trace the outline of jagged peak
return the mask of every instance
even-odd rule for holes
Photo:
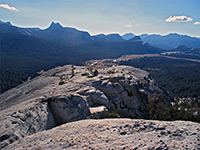
[[[56,28],[56,30],[61,29],[63,29],[63,26],[59,23],[57,22],[56,24],[53,20],[48,28],[47,27],[48,30],[51,29],[55,30]]]
[[[0,20],[0,24],[4,24],[12,26],[11,22],[4,22]]]

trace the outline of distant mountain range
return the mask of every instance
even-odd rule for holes
[[[108,35],[100,34],[98,35],[92,36],[93,40],[96,41],[100,41],[115,42],[119,42],[126,41],[118,34],[110,34]]]
[[[25,35],[32,36],[45,39],[54,40],[65,43],[71,44],[75,43],[79,43],[91,42],[92,40],[92,38],[88,32],[80,31],[74,28],[64,27],[63,27],[58,23],[56,23],[52,22],[50,26],[47,29],[43,30],[42,30],[38,28],[22,28],[16,27],[11,25],[11,23],[5,23],[1,22],[2,30],[2,31],[6,32],[10,32],[21,33]]]
[[[23,81],[27,80],[27,78],[36,76],[38,71],[51,69],[51,68],[62,65],[69,64],[83,65],[86,60],[94,59],[113,58],[120,57],[121,55],[136,54],[143,54],[150,53],[150,54],[166,52],[158,48],[153,47],[137,38],[134,41],[134,39],[126,41],[118,34],[102,35],[92,36],[87,32],[78,30],[74,28],[64,27],[57,23],[52,22],[48,28],[43,30],[36,28],[22,28],[15,26],[8,22],[9,23],[0,22],[0,38],[1,42],[0,51],[1,51],[0,80],[1,85],[0,88],[0,93],[10,88],[19,84]]]
[[[14,26],[9,23],[0,22],[2,39],[1,39],[3,46],[10,46],[14,42],[16,47],[12,47],[12,51],[17,48],[17,45],[24,45],[28,43],[34,45],[33,43],[36,39],[38,43],[37,46],[41,42],[43,43],[64,45],[69,47],[72,49],[78,49],[78,53],[84,52],[84,48],[90,51],[95,52],[99,51],[106,54],[111,53],[110,57],[114,55],[128,54],[132,54],[137,53],[135,54],[154,53],[163,52],[163,50],[156,48],[144,43],[141,38],[133,40],[135,42],[130,42],[130,40],[125,40],[118,34],[110,34],[106,35],[102,34],[92,36],[87,32],[78,30],[74,28],[64,27],[57,23],[52,22],[49,27],[43,30],[36,28],[22,28]],[[9,38],[13,40],[14,36],[16,40],[9,41]],[[17,39],[18,35],[23,40]],[[30,47],[26,47],[29,49],[29,53],[30,51]],[[112,54],[114,50],[115,54]],[[4,41],[6,37],[6,42]],[[8,42],[7,45],[4,44]],[[4,47],[3,51],[6,49]],[[32,45],[31,50],[33,46]],[[75,52],[75,50],[72,51]]]
[[[25,35],[34,36],[40,38],[52,40],[61,42],[67,44],[79,44],[95,42],[122,42],[126,40],[128,40],[135,36],[137,36],[132,33],[127,33],[121,36],[118,34],[107,34],[109,35],[100,34],[92,36],[87,32],[83,31],[80,31],[74,28],[64,27],[58,23],[56,23],[52,22],[49,27],[43,30],[42,30],[38,28],[22,28],[14,26],[12,26],[10,22],[5,23],[0,21],[1,29],[1,31],[12,32],[19,32]],[[175,33],[171,33],[169,34],[164,36],[160,35],[152,35],[144,34],[140,35],[142,41],[146,42],[155,47],[156,47],[169,50],[173,49],[178,46],[183,45],[190,47],[199,48],[200,48],[200,38],[192,37],[185,35],[180,35]]]
[[[144,34],[140,35],[141,39],[146,42],[147,42],[151,45],[162,49],[166,49],[170,50],[173,49],[178,46],[183,45],[196,48],[200,48],[200,38],[192,37],[185,35],[180,35],[176,33],[171,33],[169,34],[164,36],[160,35],[152,35]],[[135,35],[131,33],[127,33],[123,35],[122,34],[122,38],[126,40],[127,40],[135,36]]]

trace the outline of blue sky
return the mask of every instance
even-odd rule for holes
[[[52,21],[59,22],[64,26],[74,27],[79,29],[88,31],[90,34],[109,33],[116,33],[123,34],[129,32],[139,35],[144,33],[151,34],[167,34],[173,32],[181,34],[186,34],[192,36],[200,37],[200,0],[0,0],[0,20],[5,22],[10,21],[12,24],[23,27],[34,27],[47,28]]]

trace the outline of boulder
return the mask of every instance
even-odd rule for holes
[[[79,95],[69,95],[71,96],[66,96],[52,97],[47,100],[49,108],[55,120],[57,126],[68,122],[75,121],[87,118],[87,117],[91,116],[89,109],[89,108],[86,102],[87,102],[85,98]]]

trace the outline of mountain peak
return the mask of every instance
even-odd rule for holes
[[[5,24],[10,26],[13,25],[9,22],[4,22],[0,20],[0,24]]]
[[[11,22],[6,22],[6,24],[11,26],[12,25]]]
[[[122,36],[123,39],[128,40],[134,37],[135,35],[132,33],[127,33],[123,35]]]
[[[100,34],[93,36],[93,39],[96,41],[100,41],[115,42],[121,42],[125,40],[120,36],[120,35],[116,33],[111,33],[113,34],[104,35],[106,34]]]
[[[48,30],[50,29],[53,30],[51,29],[56,30],[63,29],[63,27],[60,23],[56,23],[52,21],[50,26],[49,26]]]
[[[128,40],[128,41],[132,42],[133,41],[142,41],[140,37],[141,36],[134,36],[134,37]]]
[[[176,33],[170,33],[167,35],[165,36],[177,37],[178,37],[182,36]]]

